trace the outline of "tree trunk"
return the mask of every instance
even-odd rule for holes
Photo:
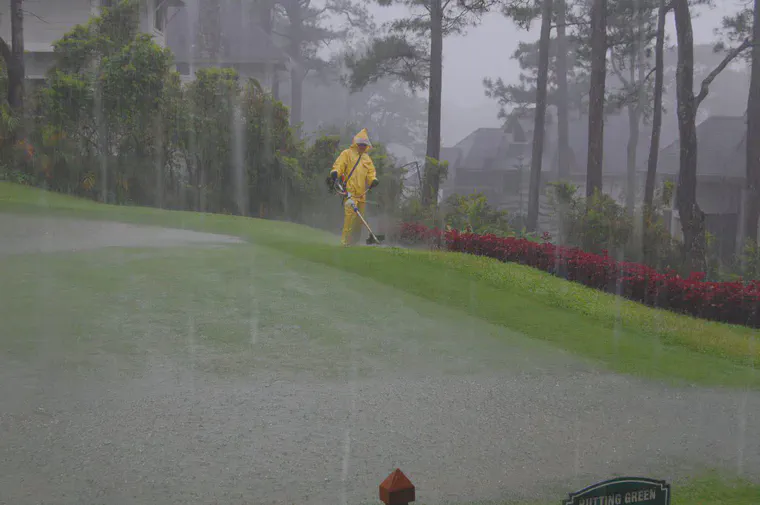
[[[154,130],[155,154],[154,160],[155,172],[155,192],[153,205],[158,208],[164,208],[164,200],[166,192],[165,183],[165,176],[168,172],[167,167],[165,139],[161,122],[156,120],[153,125]]]
[[[638,144],[640,140],[640,128],[643,104],[646,99],[646,68],[645,61],[646,29],[647,31],[646,20],[647,12],[642,0],[638,0],[636,13],[637,19],[638,38],[634,52],[632,56],[631,81],[635,83],[636,99],[635,103],[629,106],[629,140],[627,153],[626,209],[630,217],[634,216],[636,203],[636,195],[638,187],[636,173]]]
[[[640,130],[639,125],[640,119],[638,111],[639,109],[639,104],[629,104],[627,108],[628,109],[629,129],[629,137],[627,147],[626,186],[625,199],[626,211],[630,217],[634,214],[635,206],[636,174],[637,150],[640,134]]]
[[[294,61],[294,66],[290,74],[291,87],[290,122],[291,126],[298,130],[298,133],[300,137],[300,124],[302,120],[303,81],[304,79],[300,61]]]
[[[596,192],[602,190],[604,122],[607,41],[606,24],[606,0],[594,0],[591,15],[591,64],[589,102],[588,153],[586,191],[587,198],[591,198]]]
[[[206,58],[213,61],[219,61],[219,57],[223,54],[222,41],[221,16],[221,11],[220,0],[201,0],[199,6],[199,17],[198,22],[199,38],[198,43],[201,54]]]
[[[110,185],[109,168],[109,156],[108,128],[103,105],[103,88],[102,83],[98,81],[95,86],[94,93],[95,122],[97,130],[97,144],[99,157],[98,161],[100,170],[100,200],[104,203],[110,203],[108,198]]]
[[[23,13],[22,0],[11,0],[10,6],[11,24],[11,61],[7,62],[8,74],[8,101],[15,114],[20,118],[23,114],[24,88],[25,74],[24,51]]]
[[[557,105],[558,163],[557,169],[559,179],[567,179],[570,174],[574,158],[569,143],[569,109],[568,78],[568,51],[566,31],[566,0],[556,0],[557,26],[557,58],[556,63],[557,85]]]
[[[442,78],[443,38],[443,16],[441,0],[433,0],[430,3],[431,31],[430,78],[429,85],[428,116],[425,176],[423,186],[423,195],[422,202],[425,207],[437,205],[441,171],[437,163],[440,159],[441,137],[441,112]]]
[[[291,87],[290,106],[290,122],[292,126],[298,129],[302,119],[303,81],[305,77],[306,73],[303,67],[303,57],[301,49],[301,44],[304,38],[303,29],[303,20],[301,16],[301,7],[299,1],[287,3],[287,13],[289,21],[289,50],[292,61],[292,68],[290,74]],[[301,131],[296,131],[299,135]]]
[[[258,19],[264,32],[271,38],[273,31],[273,4],[269,0],[265,1],[260,1],[255,7],[258,12],[253,11]],[[272,64],[268,67],[268,71],[271,72],[271,89],[272,95],[275,100],[279,100],[279,75],[276,64]]]
[[[691,271],[704,271],[706,247],[704,221],[704,215],[696,200],[697,176],[697,163],[696,104],[693,88],[694,57],[692,25],[688,0],[675,0],[674,7],[678,46],[678,60],[676,76],[677,84],[677,111],[680,140],[680,164],[676,198],[684,239],[684,256]]]
[[[664,54],[665,24],[667,11],[666,0],[660,0],[658,18],[655,53],[655,76],[654,99],[651,136],[644,195],[644,230],[646,230],[648,217],[652,210],[654,195],[656,175],[660,145],[660,136],[662,124],[662,110],[664,79]]]
[[[752,39],[753,43],[751,57],[751,80],[747,111],[746,167],[746,188],[743,230],[745,242],[757,243],[758,233],[758,220],[760,216],[760,0],[754,0],[754,15]]]
[[[272,95],[274,100],[280,101],[280,79],[279,72],[275,66],[273,71],[272,82]]]
[[[542,6],[542,15],[541,32],[539,44],[539,60],[537,82],[536,107],[534,121],[534,133],[532,145],[532,151],[529,192],[528,213],[526,227],[529,232],[535,232],[538,228],[538,223],[540,192],[540,185],[544,145],[545,123],[547,100],[547,93],[551,24],[553,11],[552,0],[544,0]]]

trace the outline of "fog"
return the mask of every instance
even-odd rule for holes
[[[496,116],[498,108],[493,101],[485,96],[482,81],[484,77],[502,77],[505,81],[516,82],[520,71],[519,65],[510,57],[520,41],[536,41],[539,36],[539,25],[535,22],[528,31],[520,29],[510,20],[498,13],[492,13],[484,17],[481,24],[468,30],[465,35],[448,37],[444,42],[444,71],[442,126],[442,146],[453,145],[477,128],[499,126],[500,122]],[[720,0],[713,9],[694,10],[693,24],[695,44],[711,43],[716,40],[715,30],[719,27],[723,16],[735,11],[737,6],[732,0]],[[398,6],[382,7],[373,4],[370,9],[377,22],[381,23],[404,15],[406,9]],[[675,32],[671,15],[668,20],[670,46],[674,44]],[[722,81],[719,75],[717,82]]]
[[[429,16],[429,52],[391,38],[370,46],[369,39],[388,32],[368,28],[354,14],[367,6],[376,24],[410,17],[403,7],[382,8],[373,0],[4,0],[0,7],[0,172],[0,503],[139,505],[377,503],[378,491],[386,503],[407,503],[415,482],[411,502],[456,504],[625,503],[670,504],[681,504],[759,505],[760,501],[760,249],[757,238],[760,204],[760,96],[750,92],[745,60],[740,59],[694,100],[682,86],[692,67],[696,86],[725,57],[712,51],[721,21],[747,0],[713,0],[722,7],[694,13],[694,62],[674,56],[673,15],[668,18],[669,43],[649,92],[646,38],[652,10],[617,1],[605,42],[603,23],[573,25],[594,50],[549,40],[546,21],[541,42],[541,85],[503,93],[513,110],[485,95],[483,78],[523,83],[514,53],[520,43],[537,41],[538,24],[526,31],[496,12],[462,35],[441,40],[440,16]],[[406,82],[430,83],[430,109],[426,89],[411,97]],[[682,41],[688,1],[678,2]],[[753,69],[760,70],[760,42],[754,37]]]

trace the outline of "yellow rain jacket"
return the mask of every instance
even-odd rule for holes
[[[338,157],[333,166],[331,173],[335,172],[343,180],[348,179],[347,188],[363,216],[366,208],[366,193],[371,183],[377,179],[374,164],[368,153],[371,147],[366,129],[362,129],[354,138],[351,147],[343,151]],[[345,201],[344,206],[344,223],[342,232],[341,243],[345,246],[355,245],[359,240],[362,233],[360,220],[352,208]],[[364,153],[359,153],[358,144],[363,139],[368,146]]]
[[[371,158],[368,153],[372,148],[368,138],[368,133],[366,129],[362,129],[354,138],[351,147],[341,152],[334,164],[331,172],[337,172],[339,178],[346,179],[353,170],[353,173],[347,183],[347,188],[356,202],[365,202],[367,189],[372,182],[377,179],[375,167]],[[361,154],[361,159],[357,165],[360,155],[357,144],[358,140],[365,140],[368,144],[367,150]]]

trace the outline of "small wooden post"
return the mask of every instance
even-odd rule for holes
[[[407,505],[411,502],[415,502],[415,487],[400,469],[396,469],[379,485],[379,496],[381,501],[387,505]]]

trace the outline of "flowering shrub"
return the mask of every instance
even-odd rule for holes
[[[435,248],[442,248],[444,232],[437,228],[430,228],[424,225],[416,223],[402,223],[398,231],[398,236],[397,241],[402,244],[409,246],[427,246]]]
[[[493,235],[480,235],[449,230],[444,232],[421,225],[407,223],[402,225],[399,239],[401,243],[412,245],[425,244],[450,251],[490,257],[501,261],[523,264],[596,289],[618,294],[632,300],[652,306],[711,320],[760,328],[760,281],[706,282],[703,273],[693,273],[688,277],[682,277],[672,271],[660,272],[643,264],[616,261],[604,251],[600,254],[592,254],[577,248],[557,246],[548,242],[538,243],[522,238],[509,237],[504,238]]]

